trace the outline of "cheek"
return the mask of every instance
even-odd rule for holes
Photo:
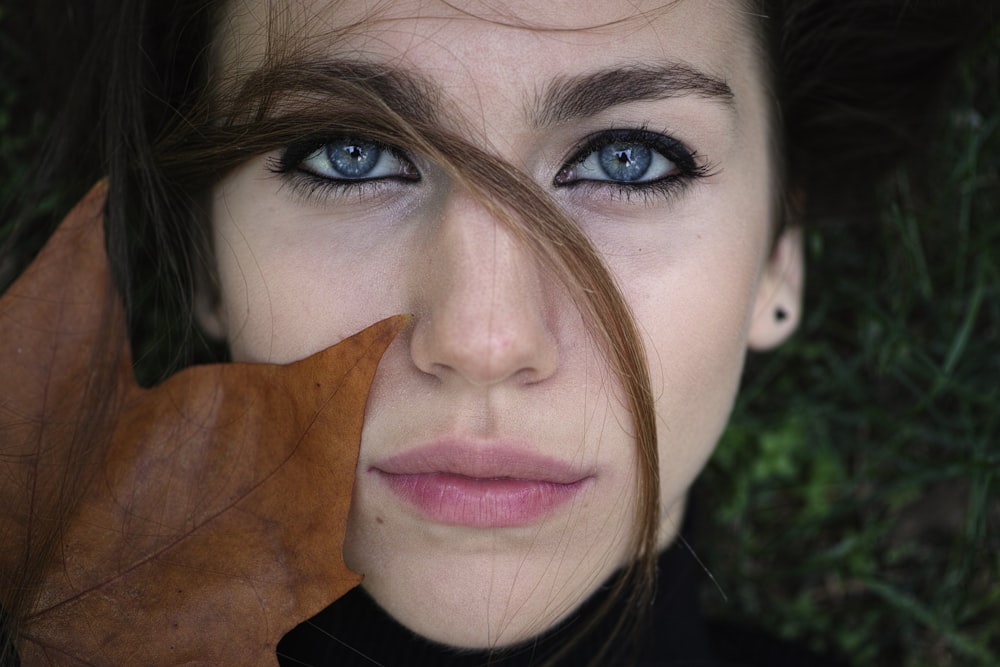
[[[683,501],[689,488],[711,454],[727,422],[738,386],[747,347],[747,334],[762,261],[765,236],[751,234],[752,242],[746,245],[708,238],[693,240],[679,253],[664,258],[655,269],[645,265],[642,277],[623,282],[632,288],[626,291],[644,338],[656,405],[660,463],[661,499],[665,522],[679,524]]]
[[[366,234],[363,224],[338,235],[330,233],[333,221],[329,212],[304,210],[273,196],[274,184],[253,176],[251,171],[243,170],[226,179],[217,189],[213,203],[213,230],[222,312],[231,354],[235,361],[285,363],[303,358],[349,336],[373,322],[404,311],[384,285],[394,284],[400,261],[397,244],[377,243],[377,234]]]
[[[746,350],[746,319],[697,308],[682,323],[674,322],[674,328],[650,344],[653,389],[656,400],[661,482],[661,502],[668,516],[675,504],[682,500],[688,488],[707,461],[727,423],[738,387]],[[742,303],[735,303],[733,314],[746,312]]]

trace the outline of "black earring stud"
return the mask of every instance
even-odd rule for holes
[[[774,316],[776,321],[780,322],[784,322],[788,317],[788,312],[784,308],[779,306],[775,310]]]

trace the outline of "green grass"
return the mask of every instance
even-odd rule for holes
[[[703,557],[729,599],[708,588],[705,603],[716,614],[755,623],[842,653],[858,666],[934,667],[1000,665],[1000,308],[1000,34],[995,33],[963,66],[961,80],[953,84],[951,112],[940,134],[929,136],[919,173],[895,172],[882,195],[882,213],[875,222],[827,221],[808,232],[809,275],[805,322],[794,340],[769,357],[754,359],[732,423],[699,487],[708,523]]]

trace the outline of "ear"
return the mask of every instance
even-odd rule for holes
[[[796,226],[785,229],[777,239],[758,287],[748,338],[748,345],[751,350],[762,351],[776,347],[795,331],[800,320],[802,309],[802,297],[804,278],[804,257],[801,228]]]

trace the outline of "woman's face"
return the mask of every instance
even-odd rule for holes
[[[288,362],[314,353],[387,316],[412,312],[412,324],[390,347],[378,369],[365,422],[344,558],[377,601],[403,624],[433,640],[473,648],[520,642],[560,620],[626,561],[636,513],[636,457],[631,422],[615,382],[566,292],[477,200],[422,157],[350,137],[331,136],[325,146],[313,143],[252,160],[226,177],[214,191],[214,233],[222,305],[202,317],[206,328],[226,335],[236,360]],[[318,59],[364,61],[417,81],[436,113],[469,140],[525,171],[571,214],[599,250],[635,315],[649,361],[659,432],[662,544],[671,540],[680,523],[687,490],[710,454],[727,420],[748,346],[769,347],[795,326],[801,269],[796,238],[789,232],[774,242],[766,94],[751,22],[731,0],[661,3],[398,0],[389,3],[288,0],[275,24]],[[221,28],[227,68],[261,63],[271,7],[266,0],[237,0]]]

